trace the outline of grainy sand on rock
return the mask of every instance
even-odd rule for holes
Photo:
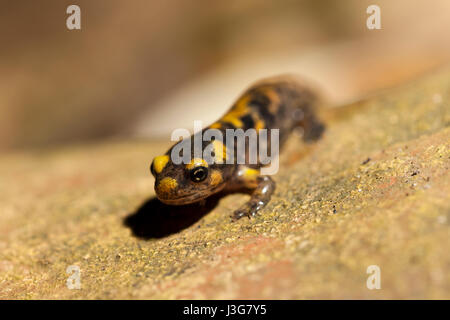
[[[206,205],[170,208],[153,200],[153,181],[148,169],[152,157],[166,150],[168,143],[133,141],[112,142],[29,153],[3,154],[0,158],[0,298],[88,298],[124,298],[177,299],[184,298],[229,299],[270,298],[279,299],[326,298],[450,298],[450,177],[450,73],[445,71],[391,90],[359,103],[356,111],[330,123],[323,139],[315,145],[306,146],[296,137],[292,137],[283,153],[280,172],[274,177],[278,186],[272,201],[257,218],[230,223],[229,215],[249,196],[236,194],[208,201]],[[68,290],[66,268],[75,264],[81,269],[81,290]],[[367,290],[367,268],[377,264],[381,271],[381,290]]]

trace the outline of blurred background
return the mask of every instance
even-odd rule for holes
[[[320,88],[331,104],[336,105],[362,98],[380,89],[401,83],[444,65],[450,60],[450,0],[370,0],[321,1],[307,0],[260,1],[254,0],[210,1],[185,1],[51,0],[0,0],[0,151],[36,148],[120,137],[136,137],[169,139],[171,130],[182,127],[191,129],[195,119],[211,122],[221,115],[247,86],[259,78],[287,72],[300,74]],[[66,25],[66,7],[76,3],[81,9],[81,30],[67,30]],[[381,30],[367,30],[367,6],[377,4],[381,9]]]

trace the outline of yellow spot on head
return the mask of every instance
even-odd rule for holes
[[[162,171],[168,162],[169,161],[169,157],[168,155],[164,155],[162,156],[158,156],[154,158],[153,163],[153,168],[156,173],[158,173],[162,172]]]
[[[194,167],[201,166],[208,167],[208,163],[203,159],[199,158],[194,158],[190,163],[186,165],[186,168],[189,170],[193,169]]]
[[[210,177],[210,182],[211,186],[215,186],[219,184],[223,181],[222,174],[217,170],[213,170]]]
[[[157,193],[164,194],[168,193],[176,188],[178,185],[177,181],[174,179],[169,177],[165,177],[157,184],[156,189]]]

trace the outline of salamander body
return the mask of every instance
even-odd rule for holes
[[[249,201],[233,213],[234,221],[244,216],[252,217],[268,203],[275,189],[275,184],[269,175],[260,175],[261,168],[265,165],[258,154],[256,159],[250,155],[251,149],[249,139],[255,136],[250,134],[245,137],[244,149],[240,149],[235,137],[227,134],[231,132],[252,132],[259,138],[264,128],[268,132],[265,144],[257,143],[258,152],[263,151],[267,154],[270,150],[279,149],[296,126],[303,127],[303,137],[305,141],[314,141],[320,137],[324,129],[316,114],[317,96],[293,76],[281,76],[262,80],[256,83],[243,93],[228,111],[219,120],[188,138],[176,143],[163,155],[155,157],[151,165],[151,171],[155,178],[155,189],[157,197],[163,202],[170,205],[182,205],[200,201],[223,190],[232,191],[242,189],[250,190],[251,196]],[[278,129],[277,149],[274,146],[271,137],[271,129]],[[182,149],[183,145],[193,145],[200,136],[198,148]],[[174,161],[174,155],[183,156],[184,162]],[[212,138],[204,139],[209,132],[217,133]],[[222,135],[222,140],[216,137]]]

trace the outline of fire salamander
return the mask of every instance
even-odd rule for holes
[[[221,191],[236,191],[240,189],[249,191],[251,195],[250,200],[234,212],[233,220],[237,220],[245,216],[252,217],[269,202],[275,188],[275,183],[269,175],[260,175],[260,170],[265,166],[259,162],[250,164],[246,156],[246,162],[238,164],[236,160],[237,152],[232,152],[233,161],[229,161],[230,153],[227,149],[226,129],[255,129],[259,136],[260,129],[279,129],[279,146],[280,148],[295,127],[299,126],[304,130],[303,138],[306,142],[317,140],[321,135],[325,127],[319,120],[316,112],[318,99],[314,92],[303,85],[294,76],[281,76],[265,79],[256,83],[243,93],[227,113],[218,120],[196,134],[202,134],[208,129],[218,129],[224,136],[223,142],[213,138],[209,141],[201,141],[201,149],[210,148],[214,151],[210,154],[215,158],[214,163],[209,163],[202,157],[196,157],[192,148],[190,156],[191,161],[175,164],[171,157],[173,149],[183,141],[188,141],[193,144],[195,134],[188,138],[178,142],[163,155],[155,157],[151,165],[151,171],[155,179],[155,192],[161,202],[171,205],[182,205],[200,201]],[[271,139],[267,139],[266,149],[271,149]],[[245,152],[249,151],[247,140],[245,146]],[[258,143],[258,148],[263,147]]]

